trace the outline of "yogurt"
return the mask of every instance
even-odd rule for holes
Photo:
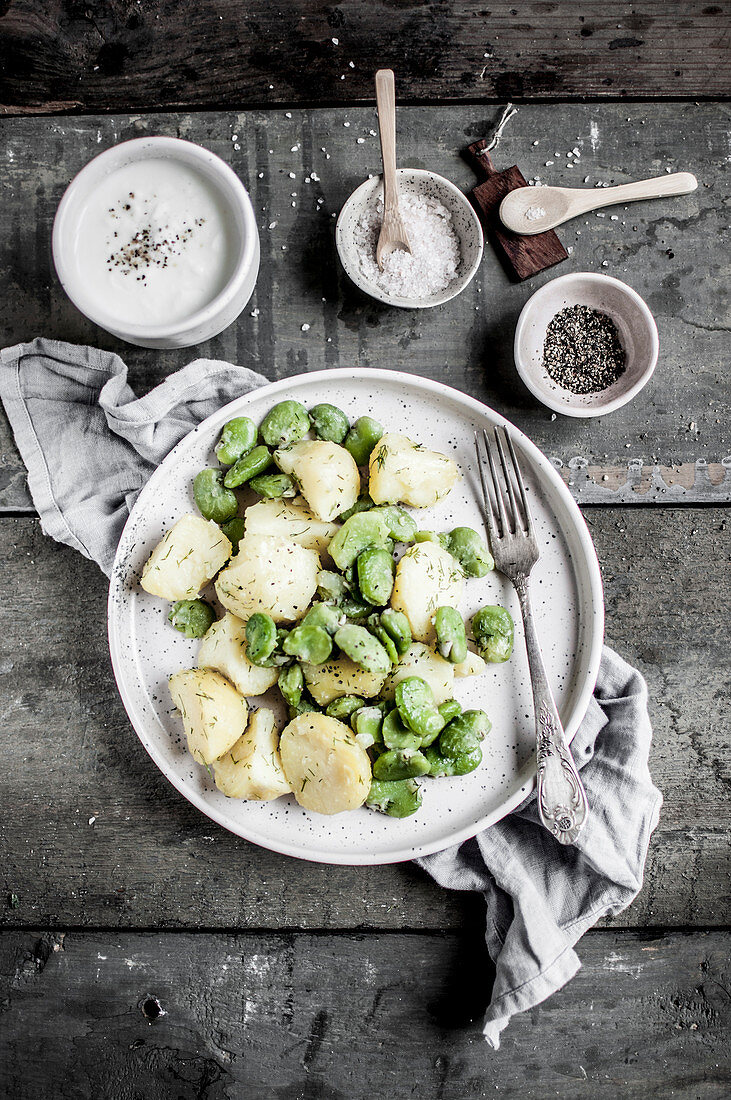
[[[193,167],[170,158],[148,157],[123,165],[108,173],[87,196],[77,223],[72,264],[91,304],[103,314],[112,315],[125,325],[169,325],[187,319],[214,300],[232,278],[241,241],[233,215],[214,182]]]

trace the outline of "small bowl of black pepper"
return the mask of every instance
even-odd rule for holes
[[[568,416],[586,418],[604,415],[619,408],[634,398],[649,380],[657,364],[659,345],[656,323],[644,300],[629,286],[616,278],[592,272],[578,272],[554,279],[532,295],[522,310],[516,327],[514,353],[517,372],[530,391],[548,408]]]

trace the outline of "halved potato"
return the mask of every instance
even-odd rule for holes
[[[172,601],[195,598],[203,586],[211,580],[231,557],[232,545],[217,524],[193,514],[182,517],[166,534],[153,551],[142,571],[141,587],[150,594]]]
[[[422,542],[410,547],[398,562],[391,600],[392,607],[404,613],[408,618],[413,638],[422,641],[431,641],[436,637],[432,620],[437,609],[443,606],[458,608],[463,589],[463,574],[454,558],[436,542]]]
[[[366,752],[357,742],[350,728],[336,719],[317,713],[304,713],[292,720],[283,730],[280,741],[280,751],[283,769],[297,801],[304,808],[318,813],[331,815],[361,806],[369,793],[372,775],[370,760]]]
[[[255,612],[266,612],[277,622],[292,622],[302,617],[315,594],[320,563],[317,553],[287,539],[245,533],[237,554],[220,574],[215,585],[217,596],[225,608],[244,620]]]
[[[263,694],[276,683],[280,670],[276,668],[267,668],[251,664],[246,655],[246,624],[230,612],[226,612],[220,620],[214,622],[202,640],[198,654],[198,668],[209,668],[218,671],[228,678],[243,696],[257,696]]]
[[[487,667],[486,663],[482,657],[472,650],[468,650],[467,656],[464,661],[453,666],[455,676],[462,678],[481,674]]]
[[[307,688],[317,704],[323,707],[334,699],[346,695],[357,695],[367,699],[377,696],[386,678],[385,674],[370,672],[357,665],[348,658],[341,656],[320,665],[314,665],[302,662],[302,667]]]
[[[390,673],[384,685],[382,695],[389,700],[394,698],[396,685],[405,679],[414,676],[424,680],[431,686],[437,705],[453,697],[455,667],[429,646],[417,641],[412,643],[410,647]]]
[[[252,712],[246,731],[224,756],[212,763],[216,786],[223,794],[232,798],[263,801],[273,800],[290,792],[291,788],[283,772],[278,744],[279,740],[273,712],[265,707]]]
[[[445,455],[428,449],[405,436],[394,433],[385,433],[372,451],[369,462],[369,493],[376,504],[393,504],[402,503],[418,508],[424,508],[434,505],[451,491],[459,475],[457,464]]]
[[[356,503],[360,489],[360,475],[354,459],[346,449],[333,442],[317,440],[313,441],[304,440],[286,449],[276,451],[274,455],[275,461],[281,470],[292,477],[315,516],[322,521],[330,521]]]
[[[318,520],[300,498],[293,501],[277,500],[262,501],[246,509],[245,514],[245,528],[247,534],[258,534],[282,537],[326,556],[329,544],[339,528],[337,524]]]
[[[228,751],[243,734],[247,724],[248,708],[246,701],[226,678],[218,672],[206,669],[193,669],[178,671],[169,678],[169,687],[174,704],[181,713],[190,752],[199,763],[209,764]]]

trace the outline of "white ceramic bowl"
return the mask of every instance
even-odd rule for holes
[[[129,343],[152,348],[188,347],[212,338],[231,324],[243,310],[253,293],[259,268],[260,248],[258,231],[251,201],[240,179],[223,160],[208,150],[193,143],[170,137],[154,136],[136,139],[121,143],[95,157],[74,178],[62,198],[54,221],[52,247],[54,264],[62,286],[76,307],[96,324]],[[75,245],[85,204],[102,179],[112,172],[135,161],[153,158],[173,159],[194,170],[214,185],[220,199],[228,209],[237,235],[236,259],[230,279],[220,293],[204,307],[181,320],[165,325],[133,324],[115,317],[113,310],[101,310],[88,291],[88,282],[75,259]]]
[[[368,179],[353,192],[341,209],[336,225],[336,246],[343,267],[349,277],[359,288],[372,297],[387,304],[412,309],[427,308],[445,303],[460,293],[474,277],[481,261],[483,250],[483,230],[478,217],[466,196],[453,183],[441,176],[427,170],[405,168],[397,170],[399,193],[425,194],[438,200],[451,212],[455,231],[459,237],[462,260],[456,277],[443,291],[424,298],[412,298],[388,295],[365,275],[361,268],[354,238],[355,229],[360,218],[368,207],[382,197],[383,189],[381,176]]]
[[[568,416],[586,418],[603,415],[619,408],[631,400],[646,385],[654,370],[658,359],[659,343],[656,323],[646,303],[632,288],[618,279],[598,273],[578,272],[559,277],[546,284],[528,299],[518,319],[514,343],[514,358],[519,375],[533,394],[550,409]],[[617,381],[604,390],[589,394],[577,395],[563,388],[550,378],[543,365],[543,349],[547,327],[554,315],[562,309],[576,305],[585,305],[607,314],[615,324],[626,356],[624,372]]]

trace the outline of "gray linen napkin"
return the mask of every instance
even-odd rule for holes
[[[507,818],[463,844],[415,861],[445,888],[483,892],[487,907],[486,944],[497,970],[483,1033],[494,1048],[511,1016],[535,1006],[564,985],[581,966],[573,945],[600,917],[624,910],[639,892],[650,836],[657,823],[662,796],[652,783],[647,765],[651,738],[645,682],[639,673],[605,646],[595,694],[572,746],[581,770],[592,812],[575,848],[563,848],[540,826],[534,797]],[[28,483],[44,532],[95,560],[109,575],[116,547],[132,503],[157,464],[188,431],[222,405],[268,380],[239,365],[196,359],[138,400],[126,382],[126,366],[116,354],[39,339],[0,351],[0,394],[28,472]]]

